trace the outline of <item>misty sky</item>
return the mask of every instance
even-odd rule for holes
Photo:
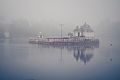
[[[65,23],[78,24],[82,24],[86,21],[90,24],[95,25],[99,24],[101,20],[102,21],[105,20],[120,21],[119,15],[120,13],[120,0],[0,0],[0,17],[6,17],[6,18],[11,20],[20,19],[26,19],[30,21],[44,22],[48,22]]]

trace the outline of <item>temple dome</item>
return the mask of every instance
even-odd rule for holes
[[[81,29],[85,32],[93,32],[93,31],[90,26],[91,25],[88,25],[85,21],[84,25],[80,26],[80,30]]]

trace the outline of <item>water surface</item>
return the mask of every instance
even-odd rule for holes
[[[0,43],[0,80],[52,80],[78,80],[120,80],[120,64],[119,59],[120,61],[120,56],[119,52],[120,52],[119,48],[120,46],[116,44],[112,43],[112,45],[111,45],[100,40],[99,47],[98,45],[96,46],[91,45],[87,46],[50,46],[33,44],[29,44],[27,40],[21,39],[14,39],[12,40],[4,40],[6,41]]]

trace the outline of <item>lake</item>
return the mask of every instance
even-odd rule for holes
[[[6,40],[0,43],[0,80],[120,80],[120,45],[113,42],[112,43],[108,42],[107,43],[101,39],[99,44],[94,46],[93,45],[83,46],[53,46],[43,45],[33,44],[29,44],[27,39],[9,39],[11,40]]]

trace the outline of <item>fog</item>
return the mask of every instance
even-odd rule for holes
[[[55,79],[62,80],[84,80],[120,80],[120,41],[120,0],[0,0],[0,80],[47,80],[57,80]],[[43,39],[36,39],[37,36],[40,31],[44,37],[61,37],[61,28],[60,24],[63,24],[62,29],[62,37],[67,36],[69,32],[73,32],[76,26],[82,26],[85,22],[90,25],[95,33],[95,40],[93,39],[82,38],[54,39],[55,43],[52,39],[47,38]],[[84,33],[84,28],[81,28],[81,33],[77,34],[84,37],[83,31]],[[43,45],[36,45],[38,44],[43,42]],[[38,43],[35,45],[30,43]]]
[[[120,1],[118,0],[0,0],[0,33],[8,32],[10,33],[10,37],[28,37],[35,36],[38,32],[42,32],[46,37],[55,36],[61,37],[60,36],[60,24],[64,24],[63,27],[63,34],[64,36],[68,34],[66,33],[73,31],[73,30],[76,26],[77,25],[81,26],[80,25],[84,24],[84,22],[87,22],[93,29],[96,33],[96,36],[101,37],[108,38],[106,39],[113,38],[114,38],[118,40],[119,33],[120,27],[119,29],[120,21],[119,15],[120,13]]]

